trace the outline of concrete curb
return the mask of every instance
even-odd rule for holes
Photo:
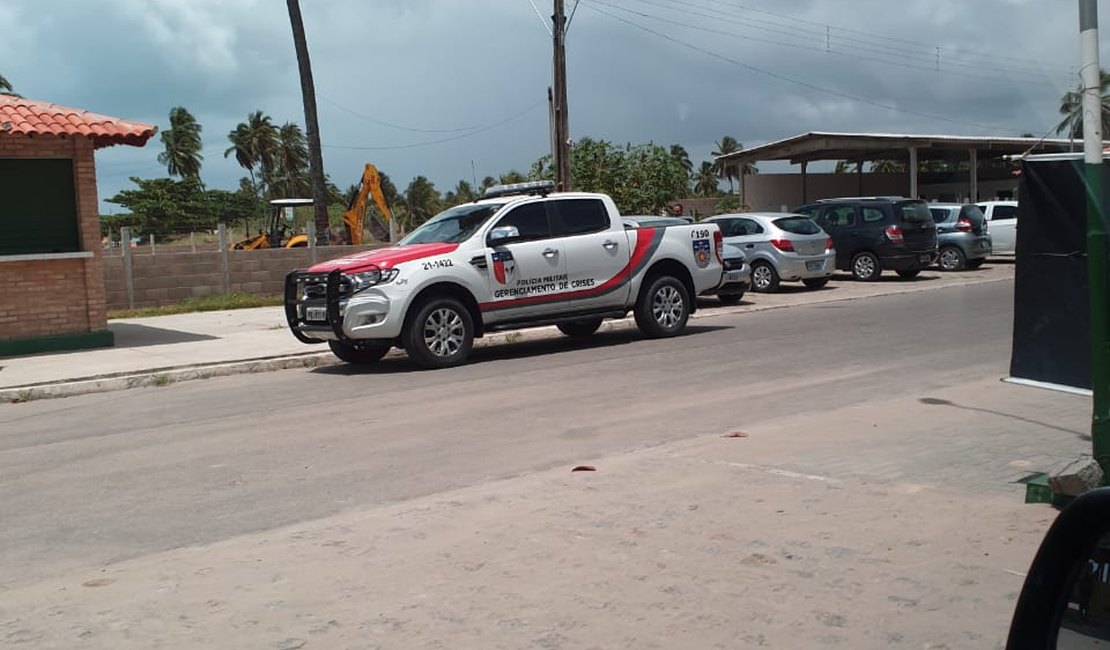
[[[97,376],[4,388],[0,389],[0,403],[19,403],[43,399],[57,398],[146,387],[160,387],[186,381],[298,368],[311,368],[343,365],[331,352],[307,352],[298,354],[219,363],[162,368],[139,372]],[[863,299],[923,292],[958,286],[978,285],[1011,280],[1011,277],[972,280],[957,284],[945,283],[938,285],[896,285],[896,288],[882,287],[857,295],[847,296],[817,292],[797,295],[802,299],[783,304],[751,304],[717,308],[710,312],[702,310],[691,316],[695,320],[733,314],[748,313],[828,303],[857,301]],[[555,326],[494,333],[474,342],[477,349],[501,344],[547,339],[561,335]],[[635,328],[634,318],[627,318],[609,321],[599,331],[619,331]],[[388,356],[403,355],[403,351],[393,350]]]

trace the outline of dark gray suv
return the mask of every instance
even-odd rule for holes
[[[915,278],[922,269],[933,265],[937,258],[937,238],[936,227],[927,203],[923,200],[900,197],[858,197],[820,200],[792,211],[813,218],[832,238],[836,251],[836,268],[851,272],[855,280],[876,281],[884,270],[894,270],[902,278]]]

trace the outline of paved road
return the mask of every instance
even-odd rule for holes
[[[700,319],[687,337],[661,341],[641,341],[634,332],[611,332],[585,342],[564,339],[513,344],[478,351],[471,365],[446,371],[418,372],[405,359],[392,359],[372,371],[341,367],[226,378],[167,387],[0,406],[0,561],[5,567],[0,589],[76,568],[197,544],[487,481],[800,414],[812,414],[873,399],[915,395],[985,376],[1004,376],[1008,361],[1012,283],[1001,282],[914,294]]]

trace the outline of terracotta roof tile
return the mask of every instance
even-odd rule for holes
[[[154,125],[128,121],[87,111],[19,97],[0,95],[0,138],[7,134],[36,136],[51,135],[59,136],[74,135],[89,137],[97,148],[121,144],[143,146],[156,130]]]

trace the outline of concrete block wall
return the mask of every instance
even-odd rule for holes
[[[179,252],[151,254],[140,247],[132,252],[132,278],[135,308],[151,307],[174,303],[186,299],[223,293],[224,270],[222,253],[218,251]],[[284,278],[290,271],[311,266],[311,251],[307,248],[246,251],[227,251],[229,288],[231,292],[258,295],[280,295],[284,288]],[[109,309],[127,309],[129,305],[126,287],[125,268],[121,251],[116,250],[104,260],[104,281]],[[321,261],[383,246],[383,244],[354,246],[331,246],[316,249],[317,260]]]

